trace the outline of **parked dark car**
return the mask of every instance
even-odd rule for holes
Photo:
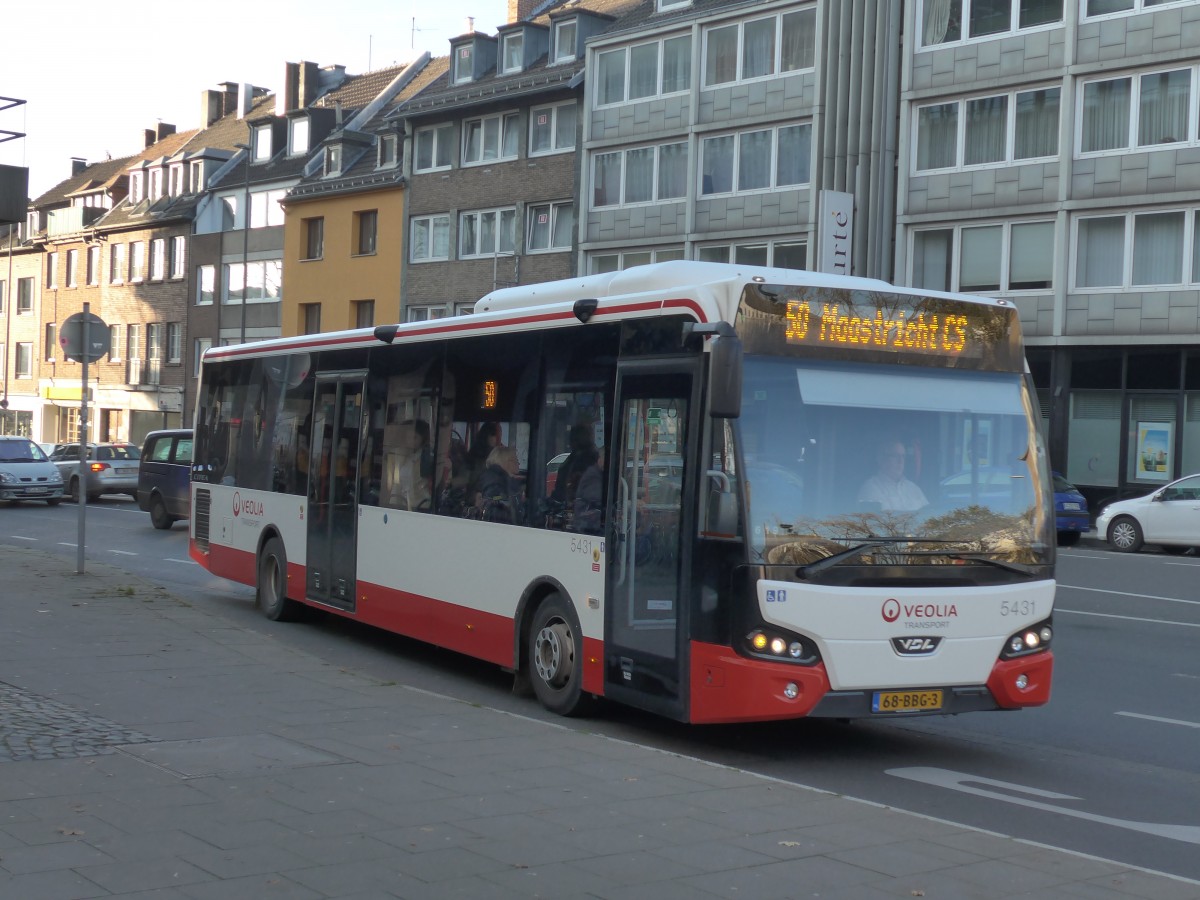
[[[88,443],[84,466],[85,479],[81,479],[81,446],[78,442],[58,445],[50,456],[50,460],[56,465],[67,487],[67,493],[72,503],[79,500],[81,480],[86,480],[86,490],[88,501],[94,500],[105,494],[125,494],[136,498],[137,477],[140,452],[135,445],[124,443]]]
[[[1074,485],[1069,482],[1056,471],[1053,476],[1056,516],[1057,542],[1063,546],[1071,546],[1076,544],[1083,533],[1087,532],[1090,526],[1089,512],[1087,501]]]
[[[169,529],[175,521],[188,519],[190,515],[190,487],[193,450],[193,431],[189,429],[170,429],[151,432],[146,437],[143,445],[137,483],[137,497],[139,508],[149,512],[153,526],[158,529]]]

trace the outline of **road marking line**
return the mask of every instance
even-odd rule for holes
[[[135,556],[140,555],[135,552],[115,550],[116,549],[110,549],[107,551],[113,554],[131,556]]]
[[[58,545],[63,546],[71,547],[75,547],[79,546],[75,543],[63,542],[58,542]]]
[[[164,561],[194,565],[198,565],[195,560],[189,559],[165,558]]]
[[[1140,719],[1162,723],[1171,724],[1200,729],[1200,722],[1193,722],[1130,712],[1122,711],[1116,711],[1115,715]]]
[[[1200,563],[1178,562],[1166,562],[1165,565],[1177,566],[1190,567],[1200,567]]]
[[[39,540],[38,538],[20,535],[10,535],[10,539],[22,540],[26,541],[35,542]]]
[[[1200,826],[1147,822],[1105,816],[1054,804],[998,792],[973,785],[985,785],[1038,798],[1062,800],[1076,800],[1080,798],[1025,786],[949,770],[930,767],[910,767],[885,770],[885,774],[948,789],[1125,829],[1194,844],[1200,844]]]
[[[1190,600],[1153,595],[1133,593],[1122,591],[1089,587],[1078,586],[1059,583],[1059,587],[1077,590],[1094,592],[1145,599],[1149,599],[1200,606],[1200,601],[1196,600]]]
[[[1095,617],[1155,624],[1171,625],[1185,627],[1200,628],[1200,623],[1182,622],[1166,620],[1090,612],[1060,608],[1055,608],[1054,613],[1064,613]]]

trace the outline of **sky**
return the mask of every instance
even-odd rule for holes
[[[351,75],[406,62],[425,50],[438,57],[449,53],[449,39],[467,32],[467,17],[473,17],[476,31],[492,34],[507,20],[507,0],[391,0],[242,0],[238,4],[97,4],[80,0],[58,0],[52,3],[26,3],[14,28],[11,19],[0,41],[0,97],[27,101],[22,105],[0,110],[0,131],[25,133],[25,137],[0,143],[0,164],[29,167],[29,197],[35,198],[69,176],[72,156],[93,162],[132,155],[144,149],[143,131],[162,120],[182,131],[200,127],[201,93],[229,80],[281,91],[286,62],[312,61],[321,66],[343,64]]]

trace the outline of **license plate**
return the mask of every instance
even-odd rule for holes
[[[1078,510],[1081,508],[1079,503],[1075,502],[1064,502],[1062,507],[1066,510]]]
[[[135,474],[138,470],[135,468],[117,468],[115,471],[119,474],[127,475],[131,474]]]
[[[941,709],[943,704],[943,690],[926,690],[924,691],[888,691],[874,692],[872,699],[872,713],[898,713],[920,711],[931,711]]]

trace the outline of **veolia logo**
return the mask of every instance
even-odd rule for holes
[[[236,517],[240,515],[242,504],[242,500],[239,492],[235,492],[233,499],[233,515]]]
[[[899,617],[901,610],[900,602],[893,598],[888,598],[884,603],[882,607],[882,616],[885,621],[890,623],[896,621]]]

